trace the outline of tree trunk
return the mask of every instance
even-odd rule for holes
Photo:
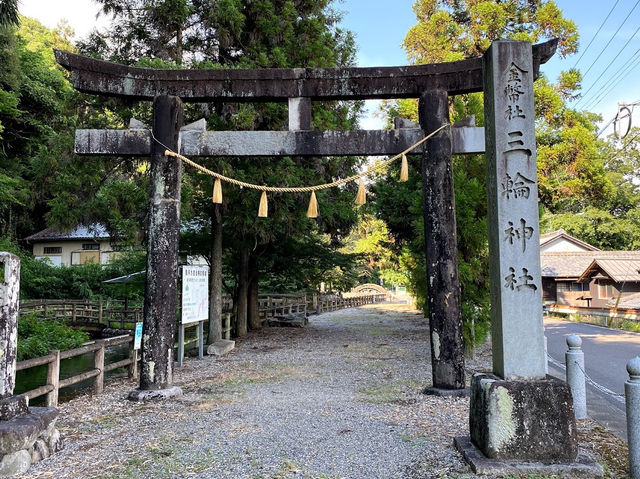
[[[213,211],[211,219],[212,223],[212,239],[210,261],[211,266],[210,277],[210,293],[209,316],[209,330],[207,343],[212,344],[217,341],[222,339],[222,236],[222,218],[221,205],[213,204]]]
[[[258,258],[255,254],[251,254],[249,261],[249,273],[248,296],[248,318],[249,328],[252,330],[258,329],[262,326],[259,313],[258,293],[259,295],[258,286],[259,275],[258,270]]]
[[[237,337],[241,337],[246,336],[247,332],[248,293],[248,286],[249,280],[248,276],[249,264],[249,249],[243,246],[240,253],[240,259],[237,294],[236,329]]]

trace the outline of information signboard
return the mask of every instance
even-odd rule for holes
[[[209,266],[200,266],[186,265],[182,267],[182,324],[188,324],[208,319],[209,299],[208,294],[209,293],[208,282]]]

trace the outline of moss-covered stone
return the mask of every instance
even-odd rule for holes
[[[472,380],[470,410],[470,426],[471,440],[488,458],[497,459],[527,461],[537,461],[545,463],[567,463],[575,460],[578,453],[577,433],[570,390],[566,383],[550,376],[540,380],[518,381],[502,380],[492,374],[475,374]]]

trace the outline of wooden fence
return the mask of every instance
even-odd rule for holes
[[[137,377],[138,351],[133,349],[134,338],[130,333],[121,336],[93,341],[77,348],[61,352],[56,350],[45,356],[18,362],[15,370],[19,371],[43,365],[47,366],[46,384],[32,390],[23,393],[29,400],[46,395],[46,405],[55,407],[58,403],[59,389],[93,378],[93,394],[101,394],[103,390],[105,373],[119,368],[128,367],[128,377]],[[365,294],[351,297],[308,295],[273,295],[259,296],[259,313],[263,323],[275,316],[290,314],[316,314],[381,302],[389,299],[387,294]],[[87,319],[92,319],[94,324],[104,324],[100,321],[110,321],[106,319],[104,303],[99,302],[64,300],[38,300],[21,303],[21,314],[35,311],[74,323],[88,323]],[[68,378],[60,379],[60,362],[65,359],[79,356],[93,352],[94,356],[94,368]],[[129,358],[105,365],[105,349],[123,344],[130,344]],[[228,311],[222,314],[222,331],[224,339],[231,339],[232,325],[232,312]],[[127,320],[123,326],[136,323],[132,320]],[[118,320],[119,325],[123,324]]]
[[[100,328],[104,327],[116,329],[133,329],[136,322],[142,321],[143,309],[141,302],[128,302],[117,300],[98,300],[41,299],[37,300],[24,300],[20,302],[20,315],[36,312],[38,315],[62,320],[71,325]]]
[[[99,330],[105,328],[124,330],[134,330],[136,322],[141,322],[143,318],[143,308],[140,302],[126,302],[119,300],[93,300],[41,299],[39,300],[24,300],[20,302],[20,315],[36,312],[40,317],[49,317],[61,320],[70,325],[82,327],[86,329]],[[388,300],[388,295],[382,294],[365,294],[342,297],[333,295],[329,296],[323,296],[315,294],[263,294],[258,297],[260,318],[264,321],[273,316],[298,313],[319,313]],[[226,294],[223,298],[223,329],[225,322],[232,323],[228,314],[233,314],[233,300]]]
[[[94,341],[77,348],[65,351],[52,350],[48,355],[23,361],[17,363],[16,372],[38,366],[47,365],[47,371],[46,384],[37,388],[23,393],[29,400],[46,395],[46,405],[54,407],[58,404],[59,389],[93,378],[93,394],[102,394],[104,386],[104,376],[106,372],[125,367],[129,368],[129,377],[137,377],[138,352],[133,349],[133,335],[125,335],[107,339]],[[94,367],[88,371],[60,380],[60,362],[65,359],[80,356],[92,352],[94,356]],[[131,344],[129,358],[105,365],[105,349],[127,343]]]

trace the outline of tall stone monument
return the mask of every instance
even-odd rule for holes
[[[470,412],[470,440],[486,458],[497,460],[549,463],[574,463],[578,453],[576,428],[570,391],[565,383],[545,374],[546,358],[543,333],[535,136],[533,91],[534,69],[531,44],[519,41],[499,41],[493,43],[484,56],[485,126],[488,195],[488,218],[493,358],[493,374],[476,374],[472,377]]]

